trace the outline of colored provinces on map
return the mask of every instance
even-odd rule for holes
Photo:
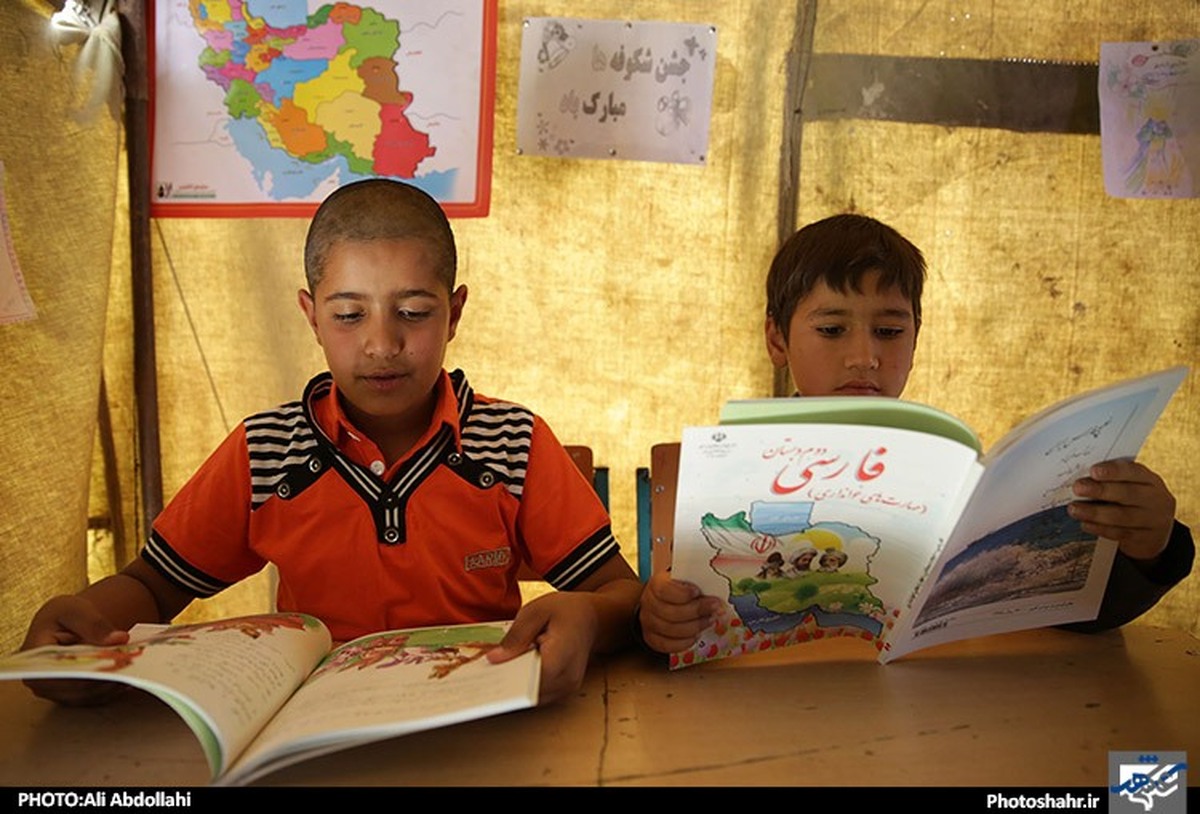
[[[373,9],[347,3],[327,4],[310,14],[304,0],[188,0],[194,27],[206,44],[198,60],[206,78],[225,91],[224,103],[231,120],[229,129],[240,152],[252,160],[265,147],[314,166],[337,160],[355,174],[413,178],[422,161],[436,154],[428,135],[415,129],[406,114],[414,98],[402,89],[395,58],[400,44],[400,23]]]

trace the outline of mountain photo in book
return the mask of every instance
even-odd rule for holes
[[[1100,461],[1134,458],[1188,370],[1182,366],[1069,398],[1024,421],[981,457],[982,444],[963,422],[931,407],[893,399],[864,397],[784,398],[731,402],[723,409],[720,426],[685,428],[681,445],[671,575],[726,601],[723,611],[692,648],[671,656],[672,668],[834,636],[854,636],[874,643],[882,663],[923,647],[970,637],[1096,619],[1116,550],[1116,543],[1091,536],[1067,512],[1074,482]]]
[[[186,625],[134,627],[129,644],[101,647],[82,645],[40,647],[0,660],[0,679],[91,679],[121,682],[150,692],[173,708],[195,733],[205,753],[215,784],[239,785],[304,759],[370,742],[536,705],[541,663],[535,650],[496,665],[483,657],[504,638],[508,622],[486,623],[379,632],[333,647],[327,627],[311,615],[278,613]]]

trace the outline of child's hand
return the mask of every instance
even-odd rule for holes
[[[644,640],[649,647],[663,653],[679,652],[693,645],[701,632],[711,625],[714,617],[720,610],[722,602],[714,597],[702,595],[698,587],[690,583],[673,580],[667,572],[661,572],[651,577],[642,593],[639,619]]]
[[[1074,482],[1074,494],[1095,502],[1080,501],[1069,504],[1070,515],[1081,521],[1083,530],[1116,541],[1122,553],[1136,561],[1154,561],[1166,547],[1172,528],[1176,504],[1175,499],[1161,478],[1148,468],[1135,462],[1114,460],[1091,467],[1090,476]]]
[[[578,690],[582,683],[597,636],[599,622],[592,596],[586,593],[559,592],[545,595],[523,606],[517,614],[511,627],[499,646],[488,652],[487,657],[492,664],[506,661],[536,647],[541,657],[541,677],[539,693],[539,705],[559,700]]]
[[[78,596],[61,596],[50,600],[35,614],[21,649],[25,650],[47,645],[87,644],[101,646],[113,646],[128,643],[128,631],[116,629],[91,601]],[[108,701],[124,689],[124,685],[105,681],[71,680],[43,680],[25,681],[35,695],[68,706],[80,706],[100,704]]]
[[[87,644],[100,646],[125,644],[129,633],[115,628],[93,603],[79,596],[58,596],[46,602],[34,616],[21,649],[25,650],[52,644],[62,645]]]

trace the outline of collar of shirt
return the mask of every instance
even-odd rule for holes
[[[410,450],[390,467],[385,467],[384,456],[374,441],[353,425],[341,406],[336,384],[331,382],[328,396],[316,399],[311,405],[312,415],[326,436],[332,440],[338,451],[355,463],[368,469],[378,476],[388,480],[414,453],[423,448],[445,424],[453,430],[455,447],[461,451],[461,443],[457,401],[448,373],[443,370],[435,387],[437,401],[430,425]]]

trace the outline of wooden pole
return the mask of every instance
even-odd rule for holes
[[[134,382],[137,407],[137,426],[142,522],[139,539],[143,539],[162,507],[161,455],[159,434],[150,219],[150,159],[148,33],[146,0],[119,0],[122,36],[122,52],[125,65],[125,121],[130,207],[131,270],[134,332]]]
[[[124,525],[124,506],[121,498],[122,492],[117,464],[117,454],[105,379],[102,374],[100,384],[100,392],[98,414],[98,432],[103,461],[103,471],[109,519],[108,529],[112,537],[113,559],[118,570],[128,563],[134,554],[129,550],[128,539]]]
[[[779,174],[777,217],[777,247],[782,245],[796,229],[801,163],[803,100],[812,53],[814,25],[817,11],[817,0],[797,0],[793,41],[787,54],[785,100]],[[776,396],[792,395],[794,387],[786,368],[775,372],[774,392]],[[780,326],[785,332],[788,326]]]

